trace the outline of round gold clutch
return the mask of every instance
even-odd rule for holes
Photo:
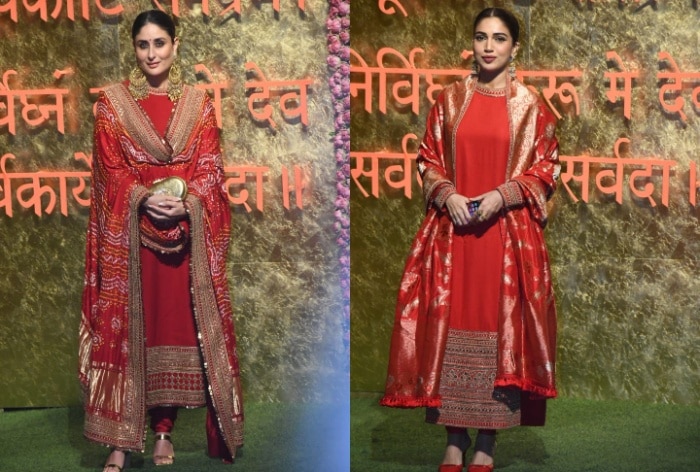
[[[154,182],[149,189],[152,194],[162,194],[177,197],[184,200],[187,194],[187,184],[182,178],[175,176],[171,176]]]

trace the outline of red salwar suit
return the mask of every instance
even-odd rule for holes
[[[517,80],[508,79],[506,89],[497,92],[480,89],[475,78],[471,77],[444,89],[431,111],[417,160],[427,207],[426,216],[412,244],[399,290],[385,393],[380,403],[394,407],[427,407],[427,421],[457,427],[499,429],[521,424],[544,424],[544,399],[556,397],[555,378],[556,315],[549,263],[543,233],[547,218],[547,200],[553,195],[560,170],[554,116],[537,96]],[[487,222],[464,228],[454,228],[444,203],[455,192],[472,198],[496,188],[504,198],[504,211]]]
[[[174,105],[165,94],[151,93],[146,99],[135,101],[124,83],[107,87],[96,102],[91,205],[87,236],[86,265],[80,331],[79,376],[85,395],[85,437],[100,443],[129,450],[144,450],[146,413],[153,408],[152,428],[163,430],[154,423],[175,420],[166,407],[208,407],[207,432],[210,454],[231,460],[243,442],[243,409],[232,312],[226,269],[230,232],[230,211],[224,184],[224,173],[215,112],[206,92],[185,85],[181,98]],[[179,176],[187,182],[188,190],[184,203],[190,217],[167,229],[156,225],[139,209],[154,182],[169,176]]]

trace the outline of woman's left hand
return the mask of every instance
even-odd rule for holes
[[[490,220],[493,216],[498,214],[502,210],[504,203],[502,195],[497,190],[493,190],[486,193],[470,198],[473,201],[480,201],[480,204],[474,216],[471,220],[472,224],[476,224]]]

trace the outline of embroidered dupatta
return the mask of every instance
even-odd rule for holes
[[[85,396],[85,436],[94,441],[131,450],[143,450],[145,441],[146,408],[145,401],[145,350],[139,250],[142,244],[164,252],[178,252],[189,245],[191,291],[205,373],[222,435],[232,456],[242,443],[243,414],[240,376],[226,268],[230,234],[230,212],[224,186],[224,172],[214,108],[205,92],[187,86],[176,104],[165,137],[160,136],[122,83],[106,88],[97,101],[94,133],[91,207],[87,233],[86,263],[79,342],[79,377]],[[188,183],[188,194],[184,203],[190,214],[188,223],[165,229],[154,226],[146,216],[139,213],[139,206],[148,195],[148,187],[156,180],[171,175],[179,176]]]
[[[494,387],[515,387],[539,397],[551,398],[556,396],[555,380],[556,316],[549,263],[543,233],[547,220],[546,202],[554,192],[560,169],[554,117],[538,97],[520,82],[508,79],[506,92],[510,134],[510,150],[505,184],[499,188],[508,206],[499,224],[504,246],[502,298],[499,310],[498,365]],[[456,132],[474,92],[476,81],[470,77],[445,89],[431,110],[417,160],[422,179],[427,212],[410,249],[399,290],[385,392],[380,404],[395,407],[441,407],[439,385],[449,323],[453,225],[443,205],[448,197],[455,192]]]

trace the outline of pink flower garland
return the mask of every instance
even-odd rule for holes
[[[349,61],[350,57],[350,0],[329,0],[329,12],[326,24],[328,52],[329,85],[333,100],[335,133],[333,137],[336,163],[337,195],[335,202],[335,226],[339,251],[340,275],[342,294],[344,339],[347,347],[349,346],[350,304],[350,216],[349,201],[350,191],[349,187],[350,169],[349,159],[350,143],[350,65]]]

